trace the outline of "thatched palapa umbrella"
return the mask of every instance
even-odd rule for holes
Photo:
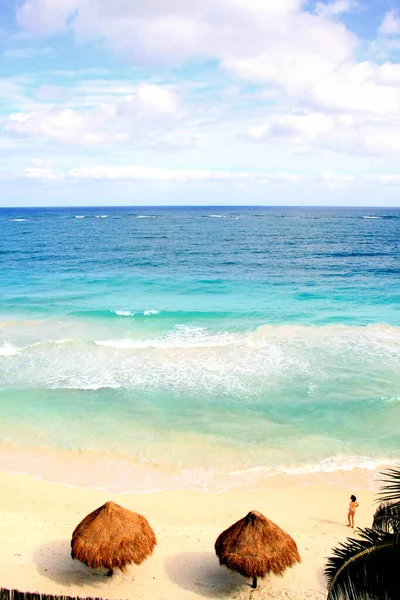
[[[239,572],[242,576],[254,578],[252,588],[257,588],[257,577],[263,577],[270,572],[281,577],[286,569],[301,561],[295,541],[275,524],[257,511],[250,511],[248,515],[237,522],[220,534],[215,543],[215,550],[221,565],[226,565],[229,569]]]
[[[73,532],[71,544],[71,555],[73,559],[77,559],[93,569],[103,567],[108,569],[108,575],[112,575],[115,567],[124,572],[126,566],[132,563],[140,564],[151,554],[157,542],[154,532],[146,519],[142,516],[124,508],[113,502],[108,502],[84,518]]]

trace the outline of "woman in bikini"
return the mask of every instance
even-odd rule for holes
[[[348,527],[352,527],[354,530],[354,518],[356,510],[356,509],[359,505],[357,501],[356,496],[352,495],[350,497],[350,501],[348,515]]]

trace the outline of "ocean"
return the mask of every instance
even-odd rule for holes
[[[48,209],[0,209],[0,468],[53,481],[120,492],[192,488],[217,492],[243,485],[253,485],[279,473],[303,474],[326,473],[326,477],[358,467],[372,471],[380,464],[391,464],[400,458],[400,209],[221,207],[74,208]]]

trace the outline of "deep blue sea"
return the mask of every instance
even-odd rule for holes
[[[73,484],[119,491],[192,487],[218,491],[279,473],[334,472],[359,467],[371,468],[400,458],[400,209],[286,208],[245,207],[156,208],[108,208],[0,209],[0,468]]]

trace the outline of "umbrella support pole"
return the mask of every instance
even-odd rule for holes
[[[257,577],[253,577],[253,582],[251,587],[254,589],[257,589]]]

